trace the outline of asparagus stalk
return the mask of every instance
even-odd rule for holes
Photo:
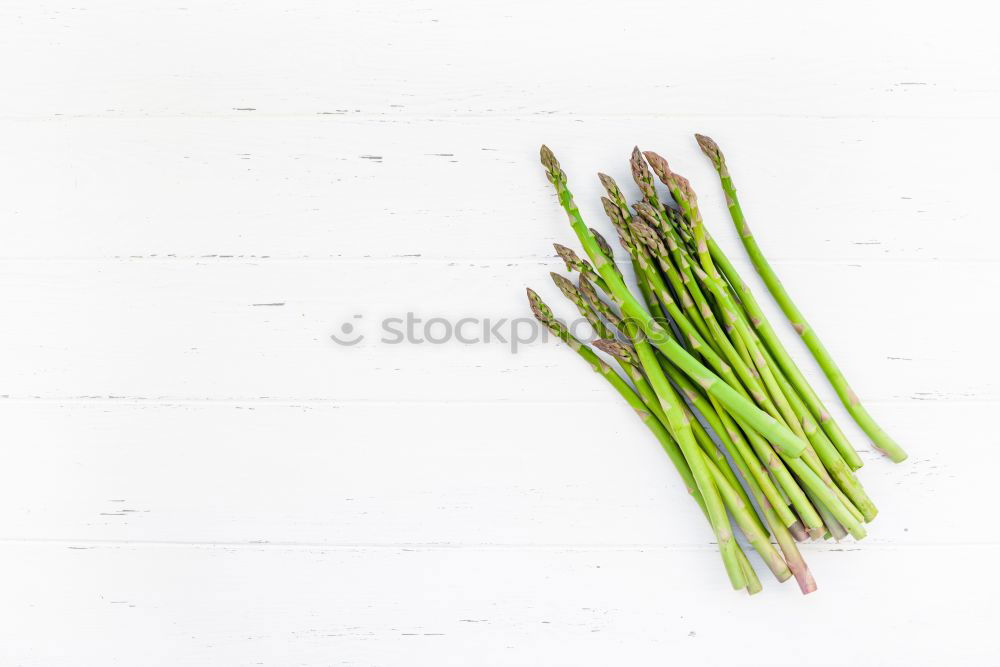
[[[684,422],[676,397],[665,381],[658,383],[656,374],[651,371],[651,351],[643,341],[637,341],[637,351],[640,362],[650,375],[652,384],[670,428],[677,437],[679,453],[660,441],[678,469],[682,469],[677,461],[684,461],[689,469],[696,488],[704,502],[728,576],[734,589],[742,589],[747,587],[747,575],[736,553],[740,549],[734,539],[719,490],[694,439],[689,425]],[[662,428],[655,416],[646,410],[645,405],[626,382],[604,361],[570,334],[564,325],[553,317],[551,311],[534,291],[528,289],[529,302],[535,317],[582,357],[624,397],[647,425],[659,437],[658,425]],[[606,269],[605,278],[615,273],[595,258],[595,266]],[[652,356],[652,366],[656,363]]]
[[[752,479],[758,484],[758,488],[767,486],[768,494],[756,499],[761,508],[777,507],[783,510],[781,518],[785,526],[793,523],[796,519],[782,499],[763,467],[735,428],[729,428],[724,422],[725,411],[717,411],[715,405],[699,392],[692,383],[669,362],[661,359],[661,366],[680,392],[705,420],[729,453],[742,477],[748,481]]]
[[[645,424],[658,435],[656,418],[645,406],[641,400],[622,378],[602,359],[571,334],[565,324],[555,318],[551,311],[534,290],[528,288],[526,291],[533,316],[589,364],[593,370],[609,382],[637,413]],[[688,492],[707,513],[706,506],[702,496],[698,490],[688,465],[679,449],[671,442],[663,447],[680,474]],[[657,437],[663,445],[664,438]]]
[[[859,470],[864,464],[832,416],[789,354],[750,290],[722,250],[710,235],[708,241],[710,252],[746,312],[746,317],[766,346],[767,350],[773,357],[820,427],[852,470]]]
[[[789,571],[794,575],[804,595],[816,590],[815,582],[790,533],[761,489],[747,462],[751,460],[759,469],[759,462],[752,454],[746,460],[735,447],[728,450],[752,493],[781,549]],[[679,382],[683,394],[695,405],[727,446],[731,445],[730,435],[739,438],[738,432],[728,432],[712,417],[718,417],[715,411],[706,404],[705,400],[685,376],[679,372],[670,378]],[[617,341],[604,340],[595,342],[596,347],[627,363],[636,365],[637,361],[627,346]],[[712,455],[718,451],[714,446],[702,444],[705,454],[715,460],[718,471],[724,475],[729,468],[723,461]],[[771,553],[768,561],[775,576],[781,581],[788,577],[783,568]],[[726,474],[728,482],[738,491],[743,488]],[[666,361],[662,366],[669,373],[671,365]],[[749,500],[741,493],[742,500],[750,507]],[[762,478],[770,482],[765,473]]]
[[[727,460],[697,419],[686,406],[681,406],[685,419],[690,425],[696,440],[718,470],[739,497],[742,506],[749,509],[751,519],[756,523],[758,531],[767,534],[767,530],[752,509],[752,503],[730,467]],[[594,342],[594,347],[616,358],[623,366],[629,365],[634,373],[639,372],[640,384],[634,383],[638,389],[644,380],[640,369],[641,367],[633,348],[626,344],[618,341],[605,339]],[[730,502],[726,500],[726,494],[731,492],[719,488],[724,500],[731,513],[742,511],[739,507],[730,507]],[[663,421],[666,416],[654,409],[654,413]],[[629,375],[634,379],[635,375]],[[738,517],[738,521],[744,520]]]
[[[696,418],[685,407],[685,414],[699,443],[707,455],[713,459],[721,473],[725,476],[747,507],[752,507],[750,500],[729,467],[728,463]],[[701,408],[709,423],[718,433],[723,432],[717,420],[713,421],[714,411],[708,410],[706,401],[698,394],[690,380],[667,362],[663,368],[675,382],[679,382],[683,392],[694,399],[693,404]],[[621,364],[631,364],[633,373],[638,365],[633,353],[627,345],[613,340],[595,341],[595,346],[617,358]],[[591,301],[603,305],[602,311],[610,321],[615,320],[622,322],[617,327],[630,341],[641,334],[634,323],[627,320],[621,321],[608,305],[602,303],[595,293],[588,297]],[[651,407],[663,422],[665,417],[655,409],[655,405],[648,400],[643,389],[645,384],[644,379],[640,372],[639,377],[632,376],[633,382],[646,403]],[[748,477],[751,473],[746,464],[737,452],[730,450],[739,469],[744,477]],[[767,531],[756,514],[751,513],[761,531]],[[756,459],[752,459],[760,470],[764,480],[770,483]],[[757,501],[763,505],[767,503],[766,498],[760,497]],[[626,247],[635,252],[630,243],[625,242]],[[793,571],[802,569],[797,565]],[[586,280],[581,277],[581,286]],[[780,530],[786,530],[783,523]],[[776,514],[773,518],[778,521]],[[794,521],[793,516],[789,522]]]
[[[733,222],[752,262],[768,289],[831,383],[844,406],[878,449],[895,462],[901,462],[907,458],[906,452],[880,427],[866,410],[827,350],[787,292],[762,252],[751,232],[741,208],[722,152],[714,141],[704,135],[696,135],[699,145],[704,153],[711,159],[719,175]]]
[[[728,413],[712,396],[704,396],[683,373],[663,357],[661,366],[672,382],[676,384],[682,393],[699,411],[722,441],[738,466],[740,461],[745,461],[748,471],[740,470],[745,479],[753,478],[764,494],[765,503],[758,498],[758,504],[762,506],[771,505],[780,516],[783,526],[790,526],[798,520],[788,507],[789,503],[782,495],[778,487],[767,473],[756,453],[751,449]],[[757,442],[767,453],[769,466],[784,467],[760,436],[751,431]],[[789,474],[785,471],[788,484],[795,485]]]
[[[746,323],[736,312],[736,307],[721,284],[721,278],[709,276],[695,266],[696,274],[702,282],[708,286],[717,299],[717,305],[728,315],[727,319],[734,322],[738,335],[744,339],[753,350],[753,363],[759,371],[781,414],[773,416],[783,419],[796,434],[806,439],[811,444],[803,451],[803,459],[809,466],[838,497],[842,504],[858,519],[869,516],[857,509],[853,503],[834,482],[812,446],[814,442],[820,446],[824,444],[820,438],[811,420],[801,423],[771,370],[766,358],[756,344],[756,339]],[[874,505],[868,508],[870,515],[874,519]],[[860,491],[860,485],[852,485],[852,491]],[[858,497],[868,500],[862,492]]]
[[[722,328],[708,304],[702,300],[702,318],[708,327],[711,334],[710,340],[715,342],[716,347],[724,356],[749,394],[760,407],[777,420],[781,418],[747,364],[742,359]],[[666,255],[666,250],[656,233],[648,226],[639,221],[633,221],[632,228],[635,237],[645,242],[665,272],[676,272]]]
[[[544,145],[541,150],[542,163],[577,236],[598,272],[609,288],[611,296],[619,305],[626,316],[633,318],[650,342],[658,348],[674,363],[716,397],[729,409],[741,416],[747,424],[793,458],[799,456],[805,447],[805,443],[772,417],[759,409],[685,351],[631,294],[608,260],[587,228],[568,188],[565,174],[550,150]],[[662,374],[651,373],[650,381],[655,390],[659,386],[669,386]]]
[[[785,559],[804,595],[816,590],[815,581],[795,543],[796,539],[790,531],[790,527],[801,529],[801,525],[790,511],[759,461],[743,439],[739,430],[725,411],[715,403],[708,405],[703,397],[685,376],[664,360],[663,366],[673,381],[678,383],[682,393],[696,406],[725,446],[745,481],[780,547]],[[763,490],[765,486],[773,491],[773,496]],[[789,515],[787,521],[783,518],[782,513]],[[806,534],[801,530],[802,540]]]
[[[737,308],[722,285],[722,279],[711,260],[708,250],[706,234],[697,205],[696,197],[687,180],[670,172],[665,160],[651,153],[658,166],[657,172],[667,183],[674,196],[680,203],[691,228],[699,261],[709,273],[702,272],[695,264],[692,268],[700,282],[710,289],[716,299],[716,305],[725,316],[726,321],[735,328],[733,338],[741,347],[741,351],[759,371],[778,406],[768,400],[760,400],[765,395],[759,388],[754,377],[748,377],[746,367],[740,367],[741,360],[732,358],[736,350],[719,333],[718,326],[714,324],[710,309],[706,308],[706,320],[713,332],[713,336],[738,371],[742,370],[740,376],[749,387],[756,389],[754,396],[760,406],[777,419],[785,421],[798,436],[805,437],[803,426],[799,423],[760,350],[756,346],[756,338],[745,322],[736,313]],[[858,523],[864,516],[835,483],[810,444],[803,452],[803,460],[809,470],[799,460],[788,463],[807,487],[813,487],[818,479],[828,488],[824,489],[811,488],[812,496],[826,501],[831,514],[844,523],[855,537],[861,538],[865,531]],[[807,512],[805,519],[810,531],[815,534],[821,531],[818,516]],[[791,499],[805,510],[809,501],[808,497],[795,493]],[[675,255],[683,267],[687,262],[687,257],[677,248]],[[636,233],[649,242],[650,234]],[[664,253],[654,247],[654,255]],[[651,199],[649,192],[644,190],[647,199]],[[752,348],[752,360],[749,355]]]
[[[781,420],[782,416],[756,381],[750,370],[739,356],[715,319],[712,312],[699,293],[698,299],[702,306],[705,320],[713,334],[713,339],[737,369],[741,380],[748,385],[747,389],[736,383],[730,383],[740,391],[749,390],[754,399],[776,419]],[[785,467],[772,455],[766,459],[812,532],[822,532],[822,519],[810,504],[810,500],[794,482]],[[825,484],[838,502],[838,514],[851,512],[858,521],[862,516],[848,499],[833,482],[809,446],[803,451],[807,457],[806,463],[816,475],[806,475],[803,481],[809,484],[819,482]],[[652,229],[635,220],[632,224],[633,237],[650,245],[651,254],[658,257],[666,270],[670,270],[663,259],[665,253],[661,244]],[[767,444],[757,439],[755,434],[749,434],[760,456],[769,448]],[[863,529],[856,525],[854,533],[858,538],[864,535]],[[798,421],[793,419],[791,423],[802,434]],[[708,349],[703,347],[696,347],[697,351],[705,355]],[[825,498],[829,497],[817,491],[816,495]],[[788,463],[793,467],[797,467],[799,463]],[[681,263],[687,261],[681,256]]]
[[[818,429],[802,399],[790,385],[784,374],[779,371],[775,375],[783,391],[788,398],[796,415],[800,419],[808,440],[813,446],[821,461],[837,484],[862,514],[866,522],[871,522],[878,513],[877,508],[869,497],[849,466],[822,430]]]
[[[551,312],[530,287],[527,291],[532,310],[536,317],[541,322],[591,365],[592,369],[606,379],[626,401],[655,436],[681,476],[688,491],[711,524],[713,517],[697,487],[691,472],[677,444],[659,419],[646,410],[650,404],[642,400],[614,370],[578,340],[571,335],[566,327],[552,316]],[[745,588],[751,596],[763,589],[749,561],[737,543],[731,542],[731,549],[724,553],[724,559],[728,558],[733,562],[726,567],[736,572],[737,580],[734,584]]]
[[[719,266],[749,314],[749,318],[755,329],[768,346],[794,387],[799,392],[810,411],[852,470],[860,469],[863,463],[838,425],[810,385],[781,342],[753,295],[723,251],[706,231],[706,240],[711,257]],[[664,184],[670,186],[672,173],[665,159],[651,151],[644,154],[653,170]],[[675,199],[683,201],[684,195],[676,186],[676,179],[671,193]],[[684,218],[678,214],[675,219],[679,222]]]
[[[610,322],[617,323],[616,327],[630,340],[635,340],[641,333],[633,322],[620,319],[611,307],[600,299],[585,277],[581,275],[579,292],[573,290],[571,285],[557,274],[552,274],[557,284],[566,296],[582,310],[585,306],[592,312],[584,314],[593,325],[593,316],[598,319],[602,316]],[[666,416],[655,399],[655,394],[639,369],[640,365],[632,348],[615,340],[612,333],[604,339],[595,342],[594,346],[610,354],[618,360],[626,374],[632,381],[641,398],[661,421],[666,424]],[[696,439],[730,483],[746,507],[752,507],[750,500],[732,472],[723,454],[719,451],[701,425],[687,407],[683,406],[684,416],[691,426]],[[760,530],[766,533],[766,529],[757,516],[752,514]],[[602,245],[602,251],[610,257],[610,247],[605,241]],[[590,230],[600,242],[604,240],[594,229]],[[607,329],[597,326],[598,331]],[[633,252],[631,245],[627,246]]]

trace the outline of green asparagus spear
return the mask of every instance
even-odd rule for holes
[[[874,421],[848,383],[837,365],[801,312],[791,299],[778,277],[764,256],[751,232],[741,208],[724,156],[716,143],[708,137],[696,135],[699,145],[704,153],[711,159],[719,175],[733,222],[755,268],[776,301],[819,364],[847,410],[871,439],[876,448],[885,453],[892,461],[901,462],[907,458],[905,451]]]
[[[735,590],[746,588],[748,580],[744,562],[737,554],[741,552],[734,539],[720,493],[688,426],[681,421],[678,404],[673,402],[663,386],[654,386],[669,424],[680,437],[677,447],[667,431],[624,380],[603,360],[569,333],[568,329],[552,315],[551,311],[533,290],[527,289],[529,303],[535,317],[589,363],[593,369],[608,381],[639,415],[643,421],[655,434],[688,485],[689,491],[701,498],[716,537],[726,570]],[[647,361],[651,351],[639,352],[641,363]]]

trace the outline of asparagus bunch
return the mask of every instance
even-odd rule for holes
[[[605,238],[586,225],[569,189],[567,178],[552,152],[543,145],[540,159],[588,259],[581,258],[570,247],[555,245],[569,272],[579,272],[579,285],[554,272],[552,279],[599,336],[592,347],[571,335],[534,290],[527,290],[533,315],[580,356],[622,396],[659,441],[710,524],[732,587],[756,594],[762,586],[734,535],[737,528],[780,582],[794,576],[803,594],[816,590],[816,584],[795,542],[810,539],[862,538],[878,511],[855,475],[861,460],[781,343],[746,284],[705,227],[692,186],[659,155],[634,149],[628,163],[642,199],[630,205],[616,182],[604,173],[598,176],[608,196],[601,200],[622,247],[628,252],[639,295],[632,294]],[[717,167],[733,218],[757,269],[853,415],[882,451],[898,462],[906,455],[870,418],[769,267],[747,228],[722,153],[711,139],[696,134],[700,146]],[[605,353],[619,364],[620,374],[596,352]]]

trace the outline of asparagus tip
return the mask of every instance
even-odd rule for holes
[[[610,339],[599,339],[593,342],[594,347],[630,365],[637,365],[638,363],[633,350],[627,345],[616,340]]]
[[[621,247],[626,250],[633,259],[637,258],[635,247],[628,237],[623,229],[618,229],[618,236]]]
[[[671,173],[671,179],[677,188],[689,199],[694,199],[695,194],[689,180],[677,173]]]
[[[615,223],[621,216],[620,210],[618,208],[611,200],[606,197],[601,197],[601,201],[607,216]]]
[[[647,151],[643,154],[654,172],[663,183],[667,185],[671,172],[667,160],[658,154],[652,151]]]
[[[548,180],[552,183],[558,186],[560,182],[565,180],[565,175],[562,171],[560,166],[552,151],[547,146],[543,144],[540,149],[540,157],[542,165],[545,169]]]
[[[580,274],[577,287],[586,300],[592,303],[596,303],[599,301],[599,297],[590,279],[584,274]]]
[[[630,229],[637,240],[645,244],[658,252],[662,249],[660,247],[661,243],[654,229],[643,221],[634,218],[630,225]]]
[[[560,274],[555,272],[550,272],[550,276],[556,285],[564,295],[573,300],[577,299],[576,288],[572,282]]]
[[[666,160],[661,156],[652,151],[648,151],[643,153],[659,179],[673,191],[675,189],[679,190],[689,199],[693,199],[695,195],[689,181],[679,174],[671,170]]]
[[[646,202],[637,202],[634,206],[639,218],[643,219],[638,221],[636,217],[631,218],[633,222],[645,220],[651,228],[657,225],[657,219],[656,210],[651,205]]]
[[[610,192],[613,191],[617,191],[617,185],[613,178],[603,173],[598,172],[598,177],[603,187]]]
[[[543,165],[549,168],[555,163],[556,163],[556,159],[552,151],[546,145],[542,144],[540,148],[540,158]]]
[[[646,162],[641,151],[636,145],[631,155],[630,163],[633,179],[645,198],[651,198],[655,197],[655,191],[652,176],[649,171],[649,167]]]
[[[575,252],[571,249],[558,243],[554,243],[553,246],[558,256],[565,262],[567,270],[568,271],[572,272],[580,261]]]
[[[717,165],[723,161],[724,157],[719,147],[715,141],[708,136],[696,133],[695,136],[696,140],[703,153],[707,156]]]
[[[593,228],[589,228],[589,230],[593,236],[603,254],[610,259],[613,257],[613,252],[607,240],[598,231]]]
[[[547,307],[536,292],[529,287],[526,291],[528,298],[530,307],[535,318],[545,325],[549,324],[551,313]]]
[[[633,205],[637,213],[644,215],[653,216],[655,215],[655,211],[651,205],[647,202],[643,201],[639,201]]]

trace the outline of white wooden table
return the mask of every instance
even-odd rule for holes
[[[6,2],[3,9],[0,181],[0,412],[5,454],[0,473],[0,665],[487,665],[996,664],[998,406],[997,309],[1000,227],[995,214],[1000,107],[994,15],[973,3],[649,3],[281,2]],[[808,598],[761,575],[766,591],[752,599],[729,591],[709,531],[656,444],[615,396],[561,345],[382,344],[378,322],[390,316],[512,318],[528,315],[522,288],[530,284],[558,303],[547,273],[560,267],[549,246],[573,240],[536,159],[540,142],[554,148],[592,225],[607,229],[598,201],[598,169],[629,183],[626,159],[633,144],[659,151],[694,182],[713,233],[751,277],[711,170],[690,135],[712,134],[726,150],[748,214],[767,253],[871,409],[912,455],[897,467],[878,456],[842,410],[802,346],[786,339],[863,454],[862,479],[882,510],[866,541],[803,547],[821,590]],[[330,340],[345,321],[366,338],[351,348]]]

